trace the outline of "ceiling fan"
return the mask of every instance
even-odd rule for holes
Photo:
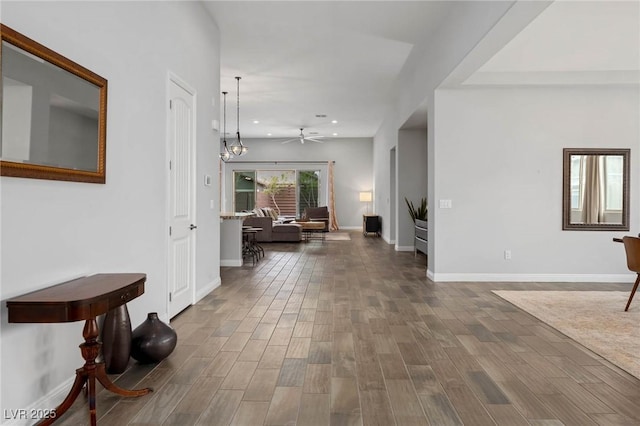
[[[323,136],[307,137],[305,136],[303,132],[303,128],[300,128],[300,134],[298,137],[283,141],[282,144],[286,144],[295,141],[299,141],[302,145],[306,141],[310,141],[318,143],[323,143],[325,142],[317,139],[319,138],[323,138]]]

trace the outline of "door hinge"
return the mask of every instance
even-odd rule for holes
[[[169,108],[172,109],[172,100],[170,100],[169,104]]]
[[[170,225],[169,230],[169,234],[171,237],[172,233],[172,228]]]
[[[173,301],[172,300],[172,294],[170,291],[169,296],[169,302]]]
[[[172,170],[172,162],[170,159],[169,164],[169,170]]]

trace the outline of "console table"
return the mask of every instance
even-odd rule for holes
[[[125,273],[121,274],[98,274],[69,281],[7,300],[8,323],[53,323],[85,320],[83,334],[84,342],[79,346],[86,363],[76,371],[76,378],[69,393],[61,404],[55,409],[55,415],[41,421],[37,425],[49,425],[69,409],[86,384],[92,426],[96,425],[96,394],[95,383],[96,379],[108,390],[121,396],[132,397],[145,395],[153,390],[149,388],[131,390],[123,389],[113,383],[106,374],[104,363],[95,361],[100,352],[101,344],[97,339],[100,333],[95,318],[143,294],[146,275],[141,273]]]

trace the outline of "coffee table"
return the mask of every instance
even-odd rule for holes
[[[325,240],[325,235],[324,231],[325,227],[325,221],[313,221],[299,222],[295,221],[291,223],[300,225],[302,229],[303,241],[309,241],[313,234],[321,233],[320,239]]]

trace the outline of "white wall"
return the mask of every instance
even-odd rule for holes
[[[11,86],[3,85],[2,98],[3,105],[2,112],[2,144],[0,144],[0,153],[4,159],[8,159],[16,161],[29,160],[31,129],[32,101],[33,87],[26,85],[13,85]]]
[[[36,159],[44,164],[57,165],[61,167],[75,168],[94,171],[97,169],[98,149],[98,143],[85,143],[89,141],[98,141],[98,119],[86,116],[65,108],[50,106],[49,127],[49,139],[47,143],[47,156],[43,159]]]
[[[436,92],[436,140],[438,144],[435,199],[452,199],[453,209],[436,209],[438,236],[436,243],[437,263],[431,264],[437,280],[494,279],[556,281],[603,281],[628,280],[623,246],[612,242],[612,237],[639,233],[637,188],[640,184],[638,151],[640,147],[640,88],[624,87],[440,90]],[[562,231],[562,151],[564,147],[581,148],[631,148],[631,232],[612,232]],[[504,249],[512,250],[512,260],[504,260]]]
[[[102,185],[1,177],[2,248],[1,295],[2,300],[76,277],[101,272],[143,272],[147,274],[145,294],[128,304],[133,327],[144,320],[147,312],[157,311],[163,320],[168,320],[167,257],[168,158],[167,153],[167,74],[171,71],[196,89],[197,199],[197,260],[196,282],[198,295],[203,295],[219,283],[219,247],[217,147],[218,134],[210,130],[211,119],[219,117],[219,35],[215,25],[199,2],[8,2],[2,4],[3,23],[96,72],[108,80],[107,147],[106,184]],[[83,364],[78,345],[81,341],[83,323],[55,324],[8,324],[6,308],[2,302],[1,348],[2,352],[2,410],[36,407],[53,408],[68,391],[75,369]],[[206,188],[202,183],[205,174],[213,176],[213,184]],[[51,395],[61,398],[51,402]]]
[[[326,162],[335,160],[334,169],[334,183],[336,214],[340,228],[362,228],[362,216],[366,211],[366,204],[359,202],[359,192],[372,190],[373,162],[373,146],[371,138],[326,139],[323,144],[307,142],[303,145],[296,141],[282,145],[281,140],[263,139],[247,139],[242,141],[250,149],[246,155],[236,158],[225,164],[224,193],[223,209],[230,212],[233,208],[232,173],[236,162],[244,163],[241,169],[254,168],[274,169],[269,164],[245,164],[252,161],[282,162],[309,161],[324,163],[326,168]],[[280,169],[286,168],[286,164],[274,168]],[[370,202],[369,213],[373,209]]]
[[[435,201],[433,197],[434,187],[433,175],[437,167],[435,155],[435,145],[433,140],[434,120],[433,101],[434,91],[468,53],[472,51],[478,42],[510,8],[513,2],[506,1],[496,2],[456,2],[450,14],[437,30],[422,44],[415,46],[398,79],[397,102],[387,112],[383,123],[374,138],[374,170],[375,204],[376,212],[382,216],[383,225],[389,222],[391,208],[395,208],[401,213],[399,206],[390,206],[389,172],[390,174],[389,158],[391,149],[398,144],[398,131],[419,106],[425,102],[428,106],[428,205],[433,206]],[[429,265],[437,254],[433,250],[433,242],[437,234],[432,208],[429,213]],[[389,226],[383,226],[383,237],[386,241],[390,240]],[[404,203],[404,199],[398,195],[396,203]]]
[[[571,106],[565,111],[547,107],[551,102],[533,97],[504,100],[499,109],[493,108],[491,117],[485,117],[487,97],[465,109],[458,101],[454,106],[435,101],[435,91],[461,64],[472,73],[548,6],[549,2],[460,2],[441,26],[424,44],[415,47],[399,78],[398,99],[374,137],[374,178],[376,210],[386,222],[395,206],[390,206],[389,157],[391,149],[398,146],[398,135],[403,123],[423,104],[428,108],[427,144],[429,223],[429,276],[437,280],[558,280],[577,281],[628,280],[622,247],[611,243],[612,233],[586,232],[559,232],[561,224],[561,142],[541,147],[534,157],[541,163],[540,172],[552,173],[551,163],[558,161],[557,178],[550,177],[544,190],[544,202],[556,190],[558,195],[537,214],[535,225],[520,226],[520,221],[491,220],[491,229],[497,228],[498,240],[489,231],[477,234],[483,240],[491,239],[480,251],[474,241],[473,254],[466,253],[465,264],[455,259],[455,254],[480,227],[488,228],[486,223],[461,215],[461,210],[489,209],[490,214],[505,210],[508,218],[524,216],[507,195],[502,188],[511,186],[512,173],[520,172],[508,164],[492,164],[488,171],[494,179],[474,192],[464,188],[472,185],[448,182],[451,176],[461,174],[450,150],[455,149],[457,156],[467,146],[480,149],[479,138],[485,142],[495,135],[507,140],[521,140],[522,135],[533,130],[538,136],[540,131],[525,113],[528,103],[533,102],[536,115],[558,135],[567,138],[562,145],[581,146],[589,143],[600,146],[620,145],[638,149],[638,104],[637,89],[622,89],[619,97],[604,91],[595,98],[605,103],[600,106],[586,93],[557,94],[562,105]],[[637,161],[632,151],[632,203],[631,218],[637,217],[638,211],[633,189],[638,183]],[[465,119],[478,124],[478,115],[501,127],[479,127],[483,132],[465,127]],[[521,190],[540,196],[543,190],[528,179]],[[439,199],[453,199],[453,209],[447,210],[437,208]],[[543,263],[535,265],[527,260],[533,254],[543,257]],[[505,264],[503,251],[506,247],[512,250],[513,259]],[[532,247],[550,249],[556,256],[538,254]],[[515,156],[508,144],[504,153],[505,162]],[[573,127],[567,127],[555,116],[566,116]],[[478,204],[485,194],[490,195],[491,205]],[[389,226],[383,229],[383,237],[389,242]],[[638,233],[637,218],[629,233]],[[505,96],[507,92],[493,91],[490,96]],[[548,89],[546,93],[555,101],[555,91]],[[542,220],[547,226],[542,233],[538,224]],[[505,115],[511,118],[509,126],[501,119]],[[578,250],[575,254],[565,256],[565,250]],[[448,126],[445,133],[437,128],[442,125]],[[622,119],[628,122],[615,131]],[[612,131],[619,139],[612,141]],[[454,149],[450,144],[452,137],[456,145]],[[473,108],[481,112],[474,117]],[[604,110],[620,112],[619,116]],[[468,231],[463,236],[459,228]],[[397,203],[404,202],[399,195]]]
[[[409,214],[404,197],[413,202],[416,208],[420,206],[421,199],[427,197],[427,129],[421,130],[402,130],[398,131],[397,160],[397,210],[396,215],[397,219],[396,250],[401,251],[414,251],[414,223]]]

